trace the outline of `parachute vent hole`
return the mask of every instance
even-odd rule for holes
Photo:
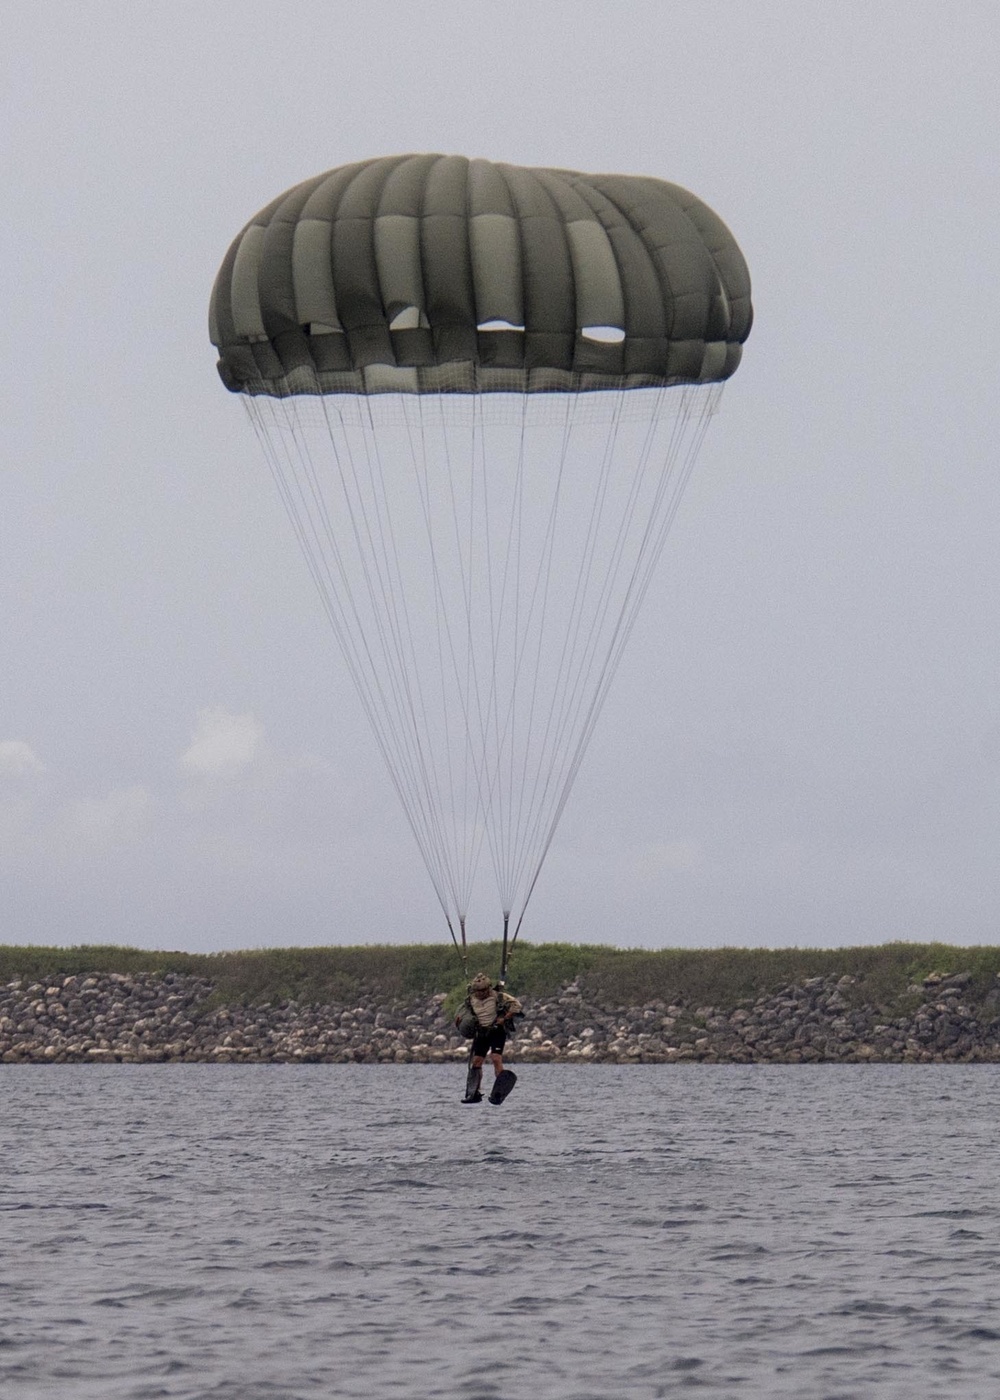
[[[615,344],[623,342],[625,338],[625,330],[619,327],[598,325],[582,327],[580,333],[583,339],[600,343]]]
[[[476,328],[479,332],[502,331],[511,331],[523,333],[525,329],[524,325],[515,324],[501,319],[494,319],[479,323]]]

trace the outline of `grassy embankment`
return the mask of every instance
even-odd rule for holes
[[[996,986],[1000,967],[1000,947],[959,947],[942,944],[889,944],[829,950],[791,949],[625,950],[596,945],[518,944],[507,984],[519,995],[545,998],[576,977],[590,1000],[609,1007],[635,1005],[654,999],[728,1009],[809,977],[849,974],[856,979],[850,998],[885,1009],[903,1008],[910,999],[906,989],[932,972],[973,974],[967,995],[976,1001]],[[364,995],[387,999],[444,991],[450,1003],[459,999],[464,980],[452,946],[429,945],[293,948],[198,954],[95,945],[66,948],[0,946],[0,985],[19,976],[42,982],[59,974],[92,973],[176,972],[210,978],[217,988],[211,1000],[220,1004],[274,1002],[293,998],[303,1003],[344,1002]],[[477,944],[469,968],[497,968],[500,944]]]

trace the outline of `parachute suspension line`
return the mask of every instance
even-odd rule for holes
[[[397,789],[447,917],[448,866],[428,804],[429,792],[425,767],[421,763],[419,732],[410,707],[410,725],[406,726],[406,713],[401,698],[406,695],[405,663],[391,647],[391,593],[386,594],[388,561],[375,547],[370,517],[378,505],[377,499],[366,502],[366,485],[370,494],[375,490],[370,461],[367,481],[361,477],[339,409],[337,414],[344,451],[338,450],[338,436],[325,399],[322,403],[330,446],[337,469],[357,551],[362,564],[380,654],[372,660],[371,671],[381,705],[382,728],[392,742],[386,758]],[[358,634],[367,655],[372,657],[368,639],[370,630],[359,617]],[[344,581],[345,596],[353,601],[350,575]],[[388,695],[380,679],[387,673],[390,688]],[[374,564],[374,571],[368,568],[369,556]],[[378,594],[374,587],[375,580],[380,584]],[[345,472],[344,456],[350,468]],[[352,602],[357,617],[357,605]]]
[[[474,744],[472,731],[467,726],[466,747],[467,764],[471,765],[475,780],[472,791],[473,809],[465,814],[475,833],[470,849],[474,864],[478,864],[484,829],[482,814],[484,803],[483,785],[488,758],[486,740],[489,701],[487,696],[485,707],[475,649],[478,642],[475,622],[477,602],[475,591],[477,575],[485,565],[486,577],[485,594],[492,605],[492,587],[489,519],[488,478],[484,429],[481,416],[481,401],[479,395],[473,395],[471,401],[470,441],[467,462],[469,485],[469,548],[468,552],[469,602],[467,648],[467,661],[473,684],[479,727]],[[485,541],[484,558],[482,563],[474,551],[477,538],[476,495],[477,458],[480,464],[482,480],[478,499]],[[452,458],[448,455],[449,477],[452,471]],[[470,872],[470,890],[475,867]],[[480,579],[480,592],[484,591]]]
[[[631,484],[615,533],[610,559],[600,584],[596,606],[590,602],[590,618],[582,647],[578,645],[586,611],[586,594],[596,574],[595,556],[607,501],[610,476],[616,453],[624,392],[619,393],[619,400],[604,447],[589,521],[587,540],[573,600],[571,632],[567,633],[563,651],[570,655],[570,662],[562,671],[560,713],[556,715],[552,763],[539,765],[546,778],[542,795],[536,809],[534,827],[524,847],[518,879],[530,872],[531,876],[511,942],[512,949],[584,754],[586,741],[573,753],[573,737],[576,732],[580,709],[590,691],[593,662],[600,654],[599,642],[623,561],[625,549],[641,497],[663,395],[662,389],[635,460]],[[554,804],[551,796],[554,786],[560,794]]]
[[[338,640],[379,744],[388,762],[384,735],[377,721],[378,717],[362,679],[362,674],[349,630],[342,615],[336,606],[337,595],[313,530],[313,520],[306,508],[306,497],[285,435],[279,432],[270,435],[266,430],[255,398],[244,399],[249,418],[264,452],[265,457],[320,597],[321,603]],[[284,450],[284,464],[277,448],[279,444]]]
[[[464,913],[468,907],[482,839],[479,817],[481,811],[483,772],[486,760],[484,737],[485,729],[478,671],[475,664],[474,577],[475,478],[474,473],[475,417],[472,422],[470,452],[458,456],[462,479],[457,482],[452,445],[445,414],[444,395],[437,398],[437,414],[441,445],[441,460],[435,464],[447,481],[446,509],[453,534],[454,566],[457,570],[464,613],[464,636],[459,641],[459,654],[464,646],[464,663],[452,648],[456,687],[464,722],[462,772],[463,830],[473,829],[472,839],[466,841],[465,890]],[[464,484],[468,489],[468,528],[461,519],[458,488]],[[456,820],[456,841],[460,829]]]
[[[463,703],[465,722],[458,737],[467,756],[469,743],[468,717],[461,691],[459,669],[448,611],[443,594],[442,574],[435,543],[435,533],[431,507],[431,495],[426,427],[423,416],[423,399],[418,397],[419,437],[419,452],[413,434],[413,425],[408,411],[405,418],[408,444],[427,541],[433,588],[435,636],[438,654],[441,659],[438,676],[440,691],[439,704],[444,733],[444,753],[447,766],[456,868],[459,863],[459,834],[455,795],[455,760],[453,756],[455,740],[452,733],[450,707],[448,703],[445,657],[447,651],[458,684],[455,689]],[[465,870],[464,879],[459,879],[456,903],[462,931],[463,961],[465,956],[465,919],[471,892],[471,871]]]
[[[484,825],[490,834],[490,852],[496,866],[495,843],[489,816],[494,798],[498,773],[499,751],[493,752],[497,733],[496,722],[499,682],[498,652],[501,636],[501,600],[496,597],[493,562],[494,553],[490,517],[490,483],[486,457],[486,430],[482,418],[482,406],[477,395],[473,400],[473,451],[471,465],[474,480],[478,462],[482,480],[481,492],[483,525],[485,581],[485,603],[488,619],[488,643],[485,660],[488,666],[488,687],[483,715],[483,754],[491,775],[486,794],[481,794],[484,810]],[[478,454],[476,450],[476,429],[478,425]]]
[[[635,598],[631,617],[625,629],[627,599],[641,565],[643,550],[647,545],[658,508],[670,482],[675,460],[675,439],[682,434],[689,415],[686,399],[682,404],[665,457],[654,507],[647,524],[626,593],[626,602],[622,604],[597,685],[593,688],[591,700],[570,762],[566,771],[562,788],[534,867],[534,874],[528,889],[515,932],[515,941],[524,914],[580,766],[614,673],[617,667],[643,595],[652,575],[652,567],[648,571],[641,593]],[[638,464],[637,481],[644,472],[648,461],[656,423],[653,419]],[[679,500],[679,493],[687,479],[688,471],[673,496],[675,504],[664,525],[662,536],[664,541]]]
[[[572,629],[565,640],[568,657],[561,670],[561,692],[554,699],[551,762],[541,762],[545,785],[535,809],[535,823],[527,838],[518,877],[522,880],[534,869],[539,869],[548,845],[562,809],[557,795],[567,781],[570,787],[577,771],[571,760],[575,737],[580,733],[580,714],[593,690],[593,671],[614,641],[614,624],[608,625],[609,610],[620,590],[620,578],[628,563],[627,547],[634,549],[634,522],[643,493],[656,427],[656,414],[650,419],[633,464],[630,460],[630,481],[619,519],[604,523],[611,471],[615,463],[622,404],[619,398],[618,411],[605,444],[573,606]],[[607,536],[611,544],[605,559],[597,559],[598,542]]]
[[[465,966],[467,916],[483,844],[488,848],[504,915],[504,974],[536,883],[719,395],[718,385],[592,394],[325,396],[244,399],[251,421],[443,910],[453,944]]]
[[[582,650],[578,646],[584,615],[584,601],[598,573],[595,558],[618,436],[624,391],[620,390],[603,448],[596,477],[586,530],[579,556],[572,600],[565,624],[555,672],[556,677],[529,804],[527,828],[518,866],[511,881],[515,886],[524,879],[525,868],[531,868],[553,789],[565,768],[565,735],[568,727],[572,738],[573,698],[586,693],[586,664],[592,640],[599,635],[602,616],[592,603],[590,633]],[[605,591],[613,581],[612,571],[604,582]]]
[[[629,594],[623,606],[614,646],[603,667],[598,690],[587,721],[589,736],[637,619],[639,611],[650,584],[694,467],[710,421],[717,408],[722,386],[716,383],[696,416],[692,410],[692,393],[686,390],[686,401],[683,407],[683,422],[675,428],[669,449],[680,457],[676,476],[671,469],[664,473],[655,511],[646,532],[651,540],[650,547],[644,549],[629,585]],[[691,419],[695,418],[693,434],[685,447],[682,439]],[[665,497],[665,508],[660,508]]]
[[[557,539],[563,485],[572,431],[572,396],[566,395],[561,446],[558,454],[550,505],[548,510],[530,597],[519,631],[522,643],[519,648],[515,638],[513,676],[515,684],[529,651],[532,629],[537,633],[530,664],[531,678],[530,702],[523,723],[520,770],[516,767],[517,749],[511,744],[511,788],[504,847],[508,857],[505,866],[496,870],[503,906],[509,909],[513,903],[514,889],[512,865],[516,858],[514,833],[523,830],[523,816],[530,761],[534,758],[532,740],[541,687],[542,659],[547,639],[545,630],[552,582],[554,550]],[[504,729],[504,738],[514,719],[512,696]]]
[[[375,430],[370,397],[364,400],[369,431],[362,434],[370,480],[378,488],[375,501],[386,583],[381,601],[391,623],[401,694],[405,700],[409,731],[413,741],[413,755],[420,777],[419,790],[427,803],[429,831],[441,855],[452,898],[461,913],[462,901],[455,879],[456,852],[448,853],[446,835],[440,815],[444,805],[438,772],[426,751],[422,736],[428,732],[428,715],[416,654],[405,581],[400,561],[380,444],[380,436]]]
[[[438,678],[441,694],[440,705],[445,731],[445,761],[448,773],[453,832],[456,893],[456,905],[461,917],[467,913],[468,881],[462,880],[460,872],[459,841],[456,818],[457,804],[455,773],[457,757],[453,752],[451,740],[451,708],[447,691],[444,658],[440,657]],[[431,477],[426,454],[426,431],[423,412],[423,401],[419,401],[422,441],[424,445],[423,468],[423,489],[420,493],[422,504],[425,491],[429,503],[431,498]],[[449,641],[455,675],[456,691],[464,710],[463,680],[459,663],[456,659],[449,628]],[[432,525],[427,524],[428,546],[436,590],[439,573]],[[461,760],[463,771],[466,763],[463,738],[463,754]],[[435,591],[435,607],[437,607],[439,594]],[[427,520],[431,519],[428,507]]]
[[[554,810],[515,926],[511,948],[516,944],[525,913],[602,707],[632,631],[693,469],[711,418],[717,410],[722,384],[714,384],[706,397],[699,396],[696,390],[685,389],[663,458],[664,468],[658,485],[654,504],[616,621],[613,640],[602,667]],[[689,440],[684,441],[693,418],[694,427]]]
[[[517,833],[521,831],[535,718],[538,712],[540,659],[545,642],[545,623],[557,530],[564,472],[569,451],[573,405],[567,397],[563,415],[562,433],[550,506],[538,559],[538,568],[525,615],[515,635],[513,677],[507,723],[510,728],[510,761],[507,765],[506,819],[503,874],[497,874],[505,911],[510,909],[514,899],[514,865],[517,860]],[[533,665],[528,662],[531,679],[531,690],[527,713],[522,720],[522,735],[517,735],[517,688],[528,651],[539,595],[539,584],[542,584],[541,606],[538,610],[538,632]],[[520,591],[521,536],[518,530],[518,595]],[[519,740],[521,748],[520,772],[517,762]],[[527,411],[528,398],[526,394],[522,402]],[[522,442],[524,442],[524,419],[522,419]]]
[[[520,522],[523,516],[523,499],[526,419],[528,395],[520,395],[520,417],[517,452],[505,541],[499,553],[504,561],[497,600],[490,543],[492,532],[487,528],[487,569],[491,643],[489,655],[490,686],[486,717],[487,728],[482,744],[484,761],[488,761],[489,777],[486,792],[482,795],[484,825],[500,896],[505,900],[503,872],[508,862],[511,839],[510,818],[513,802],[512,782],[504,782],[504,751],[509,748],[513,759],[516,737],[512,731],[516,702],[519,661],[517,646],[519,634],[518,606],[520,593]],[[504,678],[504,662],[501,656],[508,595],[512,591],[514,600],[514,617],[511,636],[512,657],[508,660],[509,674]],[[488,487],[484,424],[482,430],[482,459],[485,515]],[[506,715],[501,719],[500,702],[505,678],[511,687]],[[516,558],[513,589],[510,585],[511,554]]]
[[[371,447],[363,431],[365,477],[362,473],[352,447],[352,439],[338,405],[334,423],[326,398],[319,399],[355,548],[354,559],[359,562],[364,582],[361,599],[354,601],[350,575],[344,578],[345,592],[355,610],[360,641],[371,662],[371,672],[380,706],[379,720],[390,741],[387,761],[428,869],[439,888],[439,899],[447,910],[446,892],[454,897],[446,853],[442,850],[439,827],[434,820],[432,798],[412,696],[409,687],[398,612],[394,603],[389,575],[391,562],[379,516],[380,505]],[[370,628],[358,614],[357,606],[367,594]],[[331,548],[337,548],[332,531]]]
[[[517,730],[518,698],[524,648],[518,649],[518,639],[522,634],[521,606],[522,546],[524,523],[524,476],[527,422],[529,399],[527,393],[523,397],[518,448],[516,518],[512,509],[510,534],[508,540],[508,555],[512,541],[515,549],[514,580],[513,660],[508,718],[506,724],[510,731],[509,748],[510,761],[507,767],[507,789],[505,794],[509,818],[508,852],[513,845],[513,826],[515,806],[515,761],[518,742],[522,742]],[[510,902],[504,907],[509,912]]]
[[[243,400],[328,618],[428,871],[441,907],[451,928],[446,892],[447,876],[422,819],[419,786],[407,765],[406,737],[393,722],[393,708],[382,683],[378,656],[373,654],[368,631],[358,613],[358,607],[338,542],[338,533],[332,526],[324,492],[311,461],[306,440],[298,425],[295,400],[282,400],[283,423],[273,401],[267,400],[274,431],[270,433],[257,401],[252,396]],[[361,534],[326,402],[320,400],[356,544]]]

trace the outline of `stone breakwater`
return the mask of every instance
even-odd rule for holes
[[[428,1063],[464,1060],[469,1044],[457,1036],[443,1008],[444,994],[391,1001],[370,995],[342,1004],[309,1004],[296,1001],[220,1006],[211,981],[185,975],[140,973],[59,976],[45,982],[13,981],[0,988],[0,1063],[157,1062],[219,1062]],[[851,976],[807,979],[729,1009],[652,1000],[640,1006],[600,1006],[576,982],[545,999],[525,1000],[526,1013],[507,1045],[511,1062],[744,1063],[1000,1061],[1000,989],[973,999],[969,973],[935,974],[905,990],[905,1013],[889,1016],[864,1003]]]

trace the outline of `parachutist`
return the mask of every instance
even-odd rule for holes
[[[470,1066],[464,1102],[479,1102],[483,1098],[480,1089],[483,1064],[488,1053],[494,1070],[495,1084],[504,1072],[502,1054],[505,1046],[507,1031],[513,1020],[523,1010],[520,1001],[493,983],[486,973],[480,972],[474,976],[468,987],[468,995],[455,1017],[456,1026],[473,1024]]]

